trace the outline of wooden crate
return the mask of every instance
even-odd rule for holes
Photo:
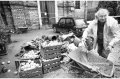
[[[56,57],[59,57],[61,54],[61,49],[62,45],[58,45],[56,46],[45,47],[41,47],[41,55],[43,59],[52,59]]]
[[[40,47],[44,50],[58,50],[63,46],[61,45],[56,45],[55,46],[51,46],[43,47],[44,46]]]
[[[19,71],[18,69],[19,73],[19,77],[22,78],[42,78],[43,76],[42,63],[40,60],[35,60],[34,59],[35,63],[39,63],[41,66],[34,69],[29,70],[25,71],[21,71],[21,67],[20,69],[21,65],[19,65]],[[29,60],[23,60],[19,61],[19,63],[23,62],[27,62]]]
[[[41,51],[41,54],[42,58],[48,60],[46,59],[51,59],[61,56],[61,53],[56,51],[55,53],[55,51],[47,53],[46,53],[43,51]]]
[[[42,78],[43,76],[42,67],[38,68],[36,68],[31,70],[19,72],[19,77],[22,78]]]
[[[43,66],[43,73],[45,74],[58,69],[60,68],[60,57],[58,58],[47,61],[42,60]]]

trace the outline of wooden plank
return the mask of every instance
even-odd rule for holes
[[[45,66],[45,65],[57,62],[60,62],[60,58],[56,58],[58,59],[48,61],[44,61],[43,59],[43,66]]]

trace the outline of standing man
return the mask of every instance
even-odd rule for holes
[[[84,32],[82,37],[82,41],[87,41],[85,40],[89,37],[87,36],[93,36],[94,39],[93,44],[93,50],[97,50],[94,52],[98,52],[99,55],[105,58],[107,58],[107,53],[103,51],[107,50],[111,50],[112,47],[114,43],[120,40],[120,27],[118,25],[118,21],[113,18],[109,16],[109,13],[107,9],[102,9],[102,8],[98,10],[95,14],[95,19],[90,23],[88,27]]]

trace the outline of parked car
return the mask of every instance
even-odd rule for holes
[[[83,19],[75,19],[71,17],[62,17],[62,19],[61,17],[57,23],[52,25],[52,27],[54,31],[55,32],[60,33],[64,33],[72,31],[74,34],[75,32],[75,35],[79,37],[83,35],[82,34],[85,28],[87,27]]]
[[[119,25],[120,23],[120,16],[111,16],[114,17],[118,22]]]

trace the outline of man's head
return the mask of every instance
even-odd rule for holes
[[[95,17],[101,22],[105,22],[108,15],[109,15],[109,11],[106,9],[101,9],[103,8],[99,9],[95,14]]]

